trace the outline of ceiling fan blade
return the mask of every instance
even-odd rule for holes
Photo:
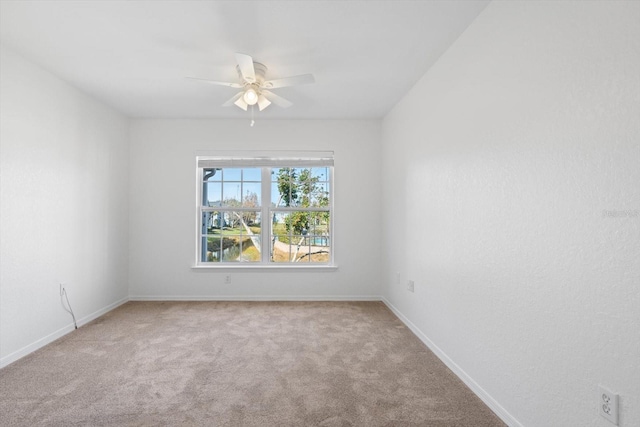
[[[249,83],[253,83],[256,81],[254,65],[253,64],[253,58],[247,54],[236,53],[236,59],[241,73],[243,78]]]
[[[268,107],[271,103],[265,96],[261,94],[258,99],[257,103],[259,108],[259,111],[261,111]]]
[[[243,97],[240,97],[233,103],[237,106],[245,111],[247,111],[248,105],[244,100]]]
[[[305,75],[300,75],[288,77],[267,81],[264,82],[263,87],[271,89],[276,88],[286,87],[305,84],[310,84],[315,82],[315,77],[311,74],[303,74]]]
[[[294,104],[293,103],[271,92],[266,90],[262,90],[262,95],[270,101],[279,106],[283,108],[287,108]]]
[[[244,92],[240,92],[238,93],[221,105],[224,107],[227,107],[232,105],[242,96]]]
[[[244,86],[238,83],[224,82],[211,80],[192,77],[186,77],[186,78],[210,84],[217,85],[225,86],[235,88],[241,88]]]

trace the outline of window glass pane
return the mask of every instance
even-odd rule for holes
[[[213,234],[216,227],[215,223],[217,216],[217,212],[202,212],[201,233],[202,235]]]
[[[330,242],[329,241],[330,239],[328,235],[322,235],[320,236],[312,236],[308,238],[308,242],[310,246],[314,247],[314,249],[321,250],[323,250],[327,252],[329,251]]]
[[[311,206],[311,202],[313,194],[314,185],[312,181],[305,180],[299,182],[298,186],[299,198],[299,202],[298,206],[307,207]]]
[[[294,172],[294,178],[292,179],[300,179],[300,178],[305,170],[306,171],[308,172],[304,175],[307,175],[308,173],[309,168],[296,168],[291,170],[295,171]]]
[[[221,243],[220,237],[203,237],[203,244],[207,246],[203,248],[202,258],[201,261],[204,262],[220,262],[220,254],[219,250]]]
[[[328,185],[327,183],[318,183],[314,185],[313,191],[310,195],[310,206],[315,207],[328,207],[330,202],[329,198]]]
[[[228,230],[233,230],[238,227],[238,224],[237,219],[233,214],[232,212],[223,212],[222,215],[223,221],[222,219],[222,223],[223,235],[226,230],[228,232],[225,234],[229,234]]]
[[[280,203],[277,206],[296,206],[298,201],[299,196],[297,176],[298,176],[294,169],[290,168],[280,168],[274,170],[276,174],[272,174],[272,182],[276,182],[274,189],[272,185],[272,202],[274,199],[276,204],[279,199]],[[277,193],[277,199],[274,197]]]
[[[239,207],[241,204],[241,186],[240,182],[232,182],[230,183],[225,180],[222,185],[223,185],[223,206],[232,207]]]
[[[330,230],[330,226],[329,221],[330,215],[328,211],[326,212],[309,212],[308,235],[317,237],[320,236],[329,236]]]
[[[241,173],[242,169],[238,168],[224,168],[223,171],[223,180],[226,181],[241,181]]]
[[[299,183],[305,183],[311,180],[311,169],[297,169],[296,176],[297,174],[297,179]]]
[[[290,244],[281,241],[277,239],[273,241],[272,248],[271,257],[271,261],[277,263],[289,263],[291,258],[292,249]]]
[[[296,200],[291,200],[291,186],[284,183],[287,181],[284,181],[280,183],[275,183],[271,184],[271,202],[272,206],[295,206]],[[297,197],[297,190],[293,188],[293,194],[296,199]]]
[[[289,233],[286,224],[288,217],[288,213],[277,212],[272,214],[272,238],[276,237],[274,239],[288,243],[289,243]]]
[[[271,201],[270,206],[274,207],[275,206],[280,206],[281,200],[280,193],[279,195],[277,183],[272,182],[271,185],[271,191],[270,189],[271,197]]]
[[[221,256],[222,256],[222,261],[240,261],[241,249],[242,237],[238,235],[228,235],[223,237],[223,248]]]
[[[221,200],[222,196],[221,191],[221,182],[203,182],[203,191],[205,195],[205,200],[203,204],[205,206],[221,206]]]
[[[206,181],[220,181],[222,178],[221,168],[212,168],[210,169],[203,169],[203,180]]]
[[[261,168],[244,168],[243,171],[243,181],[246,181],[261,182]]]
[[[329,179],[328,168],[324,167],[320,168],[311,168],[311,176],[319,182],[328,182]]]
[[[261,232],[261,213],[258,211],[245,211],[239,213],[242,219],[241,224],[244,228],[244,232],[249,235],[255,234],[259,236]]]
[[[309,252],[308,246],[305,245],[305,237],[300,235],[296,235],[292,237],[291,252],[291,257],[290,262],[301,262],[302,257],[305,253],[308,254]]]
[[[303,244],[302,244],[297,247],[297,251],[293,253],[295,257],[293,262],[303,263],[304,262],[310,262],[312,257],[313,253],[310,246]]]
[[[243,197],[243,207],[261,207],[261,183],[248,183],[244,182],[242,187],[244,196]]]

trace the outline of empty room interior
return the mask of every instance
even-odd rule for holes
[[[0,1],[0,425],[417,426],[640,427],[640,1],[52,1]]]

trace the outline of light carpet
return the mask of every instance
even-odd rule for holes
[[[505,426],[498,417],[474,394],[381,302],[129,302],[47,346],[0,370],[0,423],[4,426],[446,426]]]

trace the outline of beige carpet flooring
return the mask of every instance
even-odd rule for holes
[[[0,370],[0,425],[5,426],[413,426],[501,426],[505,425],[381,302],[129,302],[55,342]]]

